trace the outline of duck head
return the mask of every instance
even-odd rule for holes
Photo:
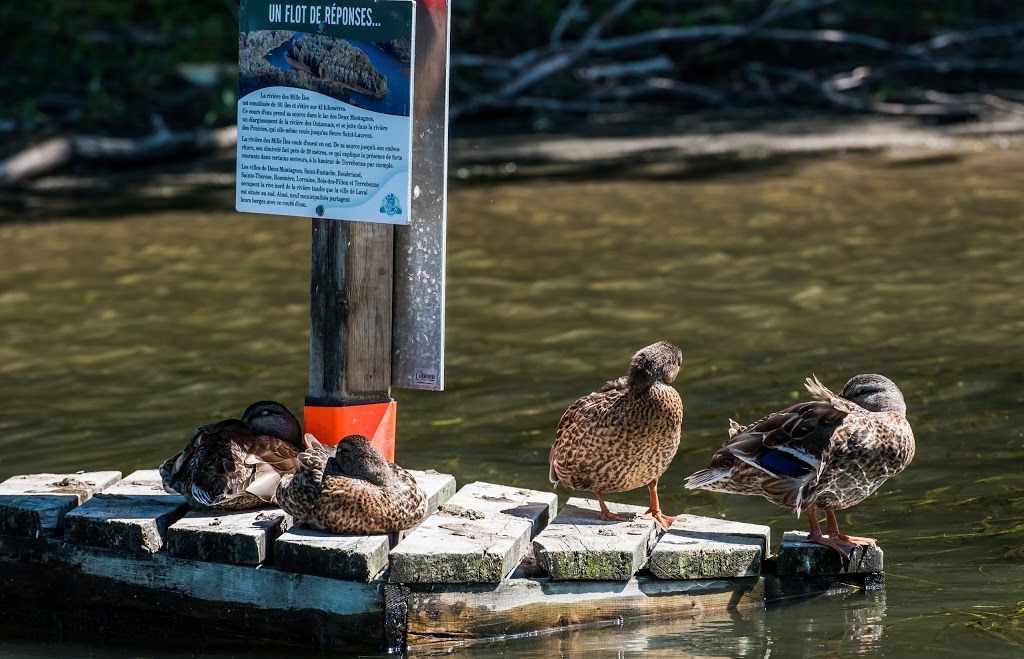
[[[393,474],[387,461],[371,444],[366,437],[359,435],[349,435],[342,439],[336,447],[336,453],[333,459],[341,473],[346,476],[363,479],[380,486],[385,486],[391,483],[393,479]]]
[[[901,391],[893,381],[879,374],[859,374],[850,379],[846,384],[840,396],[855,403],[872,412],[878,412],[895,411],[905,416],[906,412],[906,405]]]
[[[668,384],[672,383],[678,375],[682,359],[681,349],[667,341],[661,341],[641,349],[635,354],[631,361],[628,379],[630,388],[646,389],[652,386],[658,381]]]
[[[304,449],[302,429],[294,415],[283,405],[274,401],[259,401],[249,406],[242,415],[242,422],[259,435],[269,435],[290,443],[300,449]]]

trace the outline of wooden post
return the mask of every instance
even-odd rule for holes
[[[343,221],[314,218],[312,222],[310,370],[308,406],[339,406],[390,402],[392,311],[393,247],[393,226],[389,224]]]

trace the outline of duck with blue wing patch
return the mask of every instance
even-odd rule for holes
[[[861,374],[850,379],[839,396],[835,395],[815,377],[807,379],[805,386],[816,400],[796,404],[744,427],[730,419],[729,440],[713,455],[708,467],[689,476],[686,482],[686,488],[761,496],[778,505],[791,508],[799,515],[805,509],[809,514],[810,540],[834,549],[848,558],[854,546],[871,544],[875,540],[840,534],[835,512],[860,503],[888,479],[906,468],[915,454],[915,439],[906,415],[906,406],[901,392],[891,380],[876,374]],[[825,512],[828,535],[822,534],[817,517],[819,508]]]

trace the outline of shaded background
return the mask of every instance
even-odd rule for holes
[[[866,1],[862,2],[738,0],[711,3],[687,1],[463,0],[453,3],[452,40],[454,71],[451,93],[456,128],[481,121],[485,132],[495,130],[497,120],[514,122],[504,126],[554,130],[572,127],[581,117],[610,122],[634,119],[643,113],[713,111],[718,115],[748,109],[770,110],[770,117],[839,109],[963,119],[990,111],[1021,112],[1024,4],[1000,0]],[[65,132],[111,135],[146,135],[163,126],[177,130],[233,124],[236,109],[237,3],[227,0],[122,2],[62,0],[27,9],[13,2],[0,6],[9,62],[0,81],[0,154],[7,154],[31,140]]]

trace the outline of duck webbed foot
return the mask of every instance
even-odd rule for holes
[[[846,535],[839,532],[837,519],[834,511],[826,510],[826,517],[828,536],[834,539],[848,543],[854,546],[869,546],[877,543],[874,538]]]
[[[663,530],[667,531],[672,524],[677,518],[677,516],[669,516],[664,514],[659,511],[653,511],[649,510],[637,517],[647,519],[654,519]]]
[[[601,508],[599,519],[603,521],[631,521],[635,519],[635,515],[615,513],[609,510],[600,492],[594,492]]]
[[[667,531],[672,524],[677,518],[677,516],[669,516],[661,512],[657,491],[657,481],[655,480],[648,484],[651,504],[647,511],[639,516],[642,518],[650,518],[655,520],[663,530]]]
[[[823,534],[818,523],[816,506],[812,505],[807,508],[810,530],[809,541],[829,547],[841,554],[845,559],[851,560],[853,549],[859,546],[866,546],[874,543],[874,539],[851,536],[846,536],[839,533],[834,511],[830,510],[825,510],[827,525],[828,535]]]

